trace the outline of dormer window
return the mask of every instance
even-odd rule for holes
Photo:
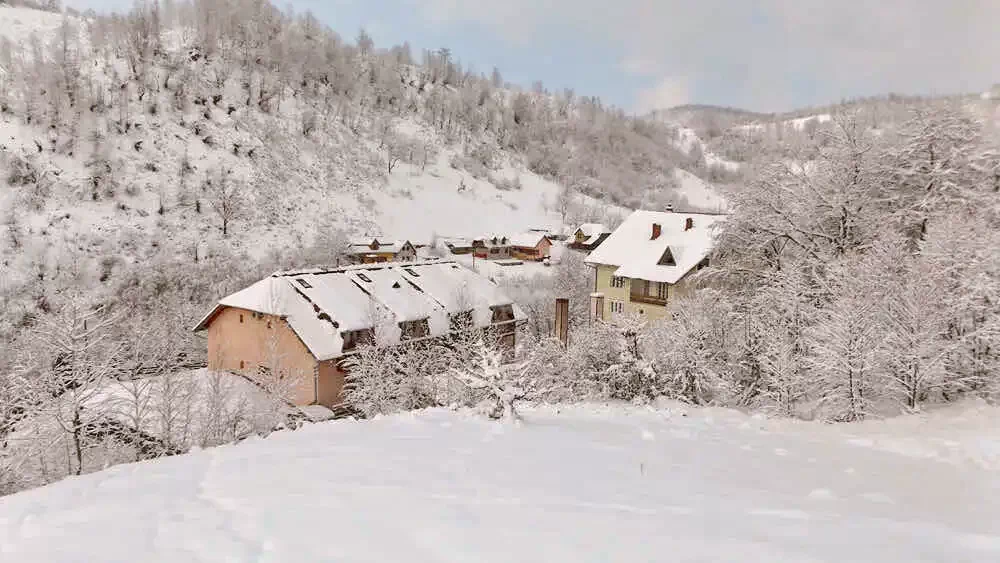
[[[668,247],[663,254],[657,263],[658,265],[665,266],[676,266],[676,262],[672,253],[671,249]]]
[[[369,283],[372,281],[366,274],[362,273],[358,273],[357,276],[362,280]]]
[[[304,279],[298,277],[295,281],[300,284],[303,288],[307,289],[311,289],[312,287],[310,283]]]

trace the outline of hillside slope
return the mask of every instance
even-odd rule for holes
[[[152,267],[189,279],[199,276],[215,289],[179,287],[194,310],[265,271],[330,260],[345,237],[374,234],[425,241],[438,235],[473,236],[488,231],[516,232],[531,228],[559,228],[593,220],[614,225],[629,206],[718,201],[712,187],[678,166],[692,164],[674,145],[672,129],[629,117],[590,98],[519,90],[495,76],[476,76],[442,53],[426,53],[418,64],[406,45],[377,50],[364,35],[351,44],[307,14],[289,16],[266,2],[239,2],[218,6],[228,17],[214,20],[196,11],[212,3],[179,3],[168,11],[153,3],[139,5],[122,18],[69,16],[0,4],[0,179],[0,278],[0,338],[18,334],[72,293],[94,303],[115,301],[125,286],[143,285]],[[248,35],[248,27],[267,23],[275,33],[264,36]],[[144,291],[136,303],[162,296]]]
[[[999,431],[996,409],[983,406],[934,414],[918,424],[896,421],[833,428],[752,418],[725,410],[658,410],[577,406],[526,411],[521,425],[506,425],[451,411],[431,410],[368,421],[325,423],[244,443],[146,463],[126,465],[7,497],[0,505],[0,551],[5,559],[21,561],[247,560],[428,561],[815,561],[995,561],[1000,555],[1000,539],[993,525],[1000,516],[994,472]]]

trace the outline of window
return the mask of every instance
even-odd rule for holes
[[[359,346],[367,344],[372,344],[374,341],[374,332],[370,329],[362,329],[364,330],[346,331],[341,333],[343,340],[342,352],[347,352],[353,350]]]
[[[244,315],[241,313],[239,316],[239,321],[242,325],[244,322]]]
[[[306,289],[310,289],[312,288],[311,284],[307,281],[301,278],[297,278],[296,280],[302,287]]]
[[[676,263],[674,257],[670,248],[668,247],[663,254],[659,260],[657,265],[666,266],[676,266]]]
[[[427,319],[420,319],[422,320],[400,322],[400,327],[402,332],[401,336],[401,340],[407,340],[421,338],[425,337],[429,335],[429,325]]]
[[[666,301],[668,298],[668,293],[669,285],[665,283],[657,283],[657,297],[662,300]]]
[[[363,273],[358,273],[357,276],[362,280],[369,283],[372,281],[368,276]]]
[[[240,362],[240,368],[241,370],[245,368],[245,363],[242,359]]]
[[[412,276],[416,277],[420,277],[420,273],[419,275],[413,268],[405,268],[404,270],[409,274]]]
[[[610,303],[611,313],[614,315],[618,315],[624,313],[624,302],[616,300],[611,300]]]
[[[612,276],[611,283],[612,287],[617,288],[625,288],[625,282],[626,278],[622,277]]]

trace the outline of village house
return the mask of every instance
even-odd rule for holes
[[[223,299],[195,326],[194,331],[207,331],[208,369],[238,373],[259,383],[279,379],[287,391],[285,399],[299,406],[317,404],[329,407],[340,405],[345,378],[344,359],[377,336],[379,345],[394,345],[447,336],[457,330],[472,327],[491,330],[505,349],[514,349],[516,325],[526,319],[522,310],[491,281],[454,262],[438,261],[354,266],[328,270],[319,269],[277,273]]]
[[[595,269],[595,313],[600,318],[611,320],[624,314],[638,313],[652,320],[664,318],[668,313],[670,302],[690,291],[690,277],[692,273],[707,266],[714,243],[716,227],[726,219],[724,215],[645,211],[641,210],[634,212],[596,249],[584,261]]]
[[[409,241],[380,241],[376,238],[351,241],[345,253],[346,261],[350,264],[369,264],[400,261],[411,261],[417,258],[416,247]]]
[[[513,258],[523,260],[540,261],[549,256],[552,245],[551,241],[546,237],[544,233],[536,232],[529,232],[512,236],[510,239],[510,253]]]
[[[473,240],[474,253],[474,257],[491,260],[497,260],[510,258],[511,254],[511,249],[509,240],[506,236],[493,234],[484,236]]]
[[[586,223],[579,226],[574,232],[572,240],[569,245],[570,248],[589,252],[594,250],[607,238],[611,235],[612,230],[602,224],[594,223]]]
[[[466,239],[450,238],[443,241],[446,248],[453,254],[459,255],[472,254],[474,251],[473,242]]]

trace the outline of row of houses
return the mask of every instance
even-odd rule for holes
[[[364,344],[397,345],[406,342],[445,338],[460,330],[491,329],[506,350],[513,350],[516,343],[516,325],[526,319],[525,314],[495,283],[452,261],[407,262],[396,262],[351,266],[337,269],[278,272],[223,299],[193,328],[197,332],[207,332],[209,370],[233,372],[259,381],[266,373],[284,382],[289,400],[297,405],[317,404],[332,407],[339,404],[344,383],[345,360]]]
[[[384,242],[374,239],[352,245],[352,259],[363,263],[341,268],[278,272],[241,291],[223,298],[194,328],[207,333],[209,369],[237,373],[252,379],[275,373],[292,388],[290,400],[297,405],[321,405],[332,407],[341,403],[346,361],[362,344],[395,345],[429,339],[439,339],[469,328],[495,331],[510,352],[516,344],[516,326],[526,319],[525,314],[494,282],[451,260],[400,261],[417,257],[417,247],[409,242]],[[693,289],[692,276],[708,265],[717,227],[726,217],[717,215],[646,211],[635,211],[612,233],[598,225],[580,225],[567,245],[590,252],[584,262],[594,270],[592,317],[611,322],[624,314],[638,314],[653,320],[667,318],[672,302]],[[522,236],[489,235],[469,241],[445,241],[453,253],[472,253],[488,258],[507,251],[506,257],[540,258],[551,248],[552,241],[542,232]]]
[[[490,234],[471,239],[454,238],[445,240],[444,244],[453,255],[473,254],[478,258],[492,260],[514,259],[533,261],[541,261],[550,256],[553,242],[568,238],[544,229],[533,229],[526,232],[512,235]],[[573,232],[567,245],[571,249],[587,252],[593,251],[611,234],[611,230],[601,224],[589,223],[581,225]]]

